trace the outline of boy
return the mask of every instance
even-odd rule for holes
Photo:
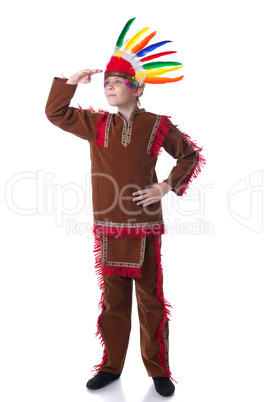
[[[63,130],[68,131],[89,142],[91,157],[92,187],[92,199],[94,216],[93,231],[95,239],[94,248],[96,261],[95,265],[102,293],[100,305],[101,309],[97,327],[104,349],[102,362],[94,368],[97,374],[87,382],[87,389],[100,389],[121,376],[127,350],[131,325],[131,310],[133,279],[135,284],[140,324],[140,342],[142,358],[148,375],[152,377],[157,391],[161,396],[169,396],[174,392],[175,388],[171,380],[168,357],[168,335],[169,305],[164,298],[161,259],[161,235],[166,233],[162,215],[161,198],[170,190],[180,196],[185,192],[191,179],[197,175],[205,161],[196,145],[184,134],[173,125],[167,116],[156,115],[138,108],[138,102],[146,83],[161,83],[179,81],[183,77],[169,78],[157,77],[165,72],[180,68],[181,63],[173,62],[162,62],[176,67],[166,68],[161,62],[143,63],[158,56],[143,56],[165,43],[161,42],[145,47],[156,32],[154,32],[138,43],[139,38],[149,29],[145,28],[129,40],[123,49],[123,39],[134,19],[128,21],[118,39],[114,53],[106,67],[104,77],[105,95],[110,106],[116,106],[118,110],[117,114],[113,113],[73,108],[69,105],[79,83],[90,83],[92,75],[103,72],[99,69],[87,69],[80,71],[66,79],[55,77],[51,89],[46,107],[46,114],[48,119]],[[178,161],[165,181],[158,183],[155,167],[161,146]],[[161,55],[175,52],[166,52]]]

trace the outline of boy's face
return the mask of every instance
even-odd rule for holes
[[[132,89],[128,87],[125,83],[126,79],[122,77],[112,76],[110,76],[105,79],[104,83],[105,87],[104,92],[110,106],[116,106],[118,107],[126,105],[132,103],[134,98],[134,93]]]

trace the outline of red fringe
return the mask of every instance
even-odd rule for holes
[[[134,238],[146,237],[156,235],[161,235],[166,233],[166,229],[163,222],[163,224],[155,226],[147,227],[126,228],[124,227],[110,227],[93,224],[93,233],[100,232],[98,233],[107,236],[118,237],[122,238],[127,237]]]
[[[158,356],[160,364],[166,371],[166,376],[176,382],[178,382],[172,378],[172,375],[168,367],[166,367],[165,357],[166,351],[162,331],[166,320],[170,321],[170,308],[173,308],[170,304],[164,297],[162,282],[163,272],[161,260],[162,255],[161,254],[161,250],[159,242],[157,236],[153,236],[156,252],[156,257],[153,266],[157,266],[157,279],[156,296],[158,301],[163,304],[163,309],[164,313],[158,329],[157,331],[158,341],[160,345],[160,351]]]
[[[99,109],[98,110],[99,116],[99,120],[95,123],[96,137],[95,145],[97,146],[99,150],[104,146],[105,136],[106,121],[109,114],[109,113],[110,112]]]
[[[93,113],[96,113],[96,110],[91,106],[89,106],[87,110]]]
[[[109,112],[102,109],[95,110],[93,106],[89,106],[88,111],[94,113],[98,113],[99,115],[99,120],[95,123],[96,137],[95,145],[100,149],[104,146],[105,134],[106,120],[109,114]],[[78,103],[78,107],[76,109],[80,111],[84,109]]]
[[[153,141],[150,153],[150,156],[159,156],[161,151],[160,149],[167,134],[169,130],[171,123],[170,119],[168,118],[171,116],[161,116],[161,120]]]
[[[103,275],[113,276],[115,275],[125,277],[141,278],[141,268],[121,267],[116,266],[112,266],[104,265],[103,268]]]
[[[106,113],[110,113],[106,111],[101,109],[95,110],[93,106],[89,106],[87,110],[90,112],[94,113],[98,113],[102,115]],[[78,102],[78,108],[76,109],[80,110],[84,110],[83,109]],[[68,80],[67,78],[66,80]]]
[[[104,304],[105,295],[104,290],[104,284],[102,272],[101,248],[100,242],[100,238],[98,235],[98,233],[94,233],[94,244],[95,264],[95,268],[98,280],[98,284],[100,288],[101,292],[101,298],[98,307],[100,311],[100,314],[97,321],[97,331],[95,335],[97,336],[100,341],[102,347],[104,347],[102,359],[101,363],[97,365],[95,365],[92,371],[96,374],[98,373],[100,369],[105,363],[107,355],[107,353],[102,336],[100,328],[100,320],[101,316],[105,309]]]
[[[195,164],[187,174],[180,184],[178,192],[179,192],[180,196],[187,193],[186,192],[188,189],[190,184],[198,175],[199,174],[206,163],[204,156],[200,153],[203,149],[203,147],[198,147],[196,143],[196,142],[191,140],[190,136],[183,132],[182,133],[184,138],[187,143],[191,146],[193,150],[197,152],[197,159]]]

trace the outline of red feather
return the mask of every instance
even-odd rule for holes
[[[162,56],[174,53],[178,53],[175,51],[166,51],[168,52],[164,52],[158,53],[154,55],[148,56],[141,59],[139,60],[142,62],[148,61]]]

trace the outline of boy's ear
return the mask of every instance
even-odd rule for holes
[[[139,87],[135,88],[135,94],[138,96],[142,94],[143,90],[143,88],[142,87]]]

